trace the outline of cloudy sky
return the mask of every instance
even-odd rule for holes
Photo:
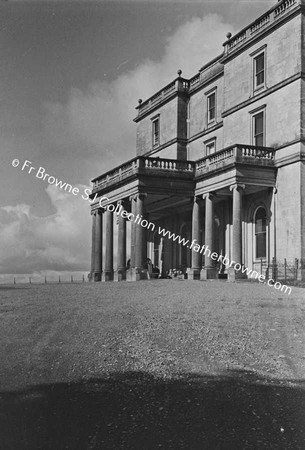
[[[91,221],[89,203],[81,198],[49,185],[35,176],[38,168],[43,167],[50,175],[78,187],[82,191],[89,186],[92,178],[135,156],[135,126],[133,119],[138,98],[145,99],[176,77],[177,69],[182,69],[184,78],[191,77],[206,62],[222,52],[222,44],[228,31],[234,33],[271,7],[277,1],[213,0],[183,1],[178,0],[156,1],[86,1],[12,0],[0,2],[0,149],[1,154],[0,175],[0,282],[12,279],[11,274],[16,274],[21,279],[23,274],[89,273]],[[30,173],[22,167],[26,159],[35,169]],[[21,162],[18,167],[11,166],[15,158]]]

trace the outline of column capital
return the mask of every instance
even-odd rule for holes
[[[100,208],[96,208],[98,209],[91,210],[91,215],[101,215],[103,214],[105,210]]]
[[[202,196],[198,195],[194,195],[192,199],[193,201],[193,203],[198,203],[202,200]]]
[[[242,184],[236,183],[232,185],[231,184],[229,188],[230,190],[231,191],[240,189],[244,190],[245,188],[245,184]]]
[[[210,193],[202,194],[202,199],[205,200],[207,199],[212,200],[216,197],[216,194],[211,192]]]
[[[125,210],[128,202],[128,199],[124,198],[122,199],[121,199],[117,201],[117,205],[122,206]]]
[[[134,196],[136,201],[137,200],[139,200],[137,199],[143,200],[147,197],[147,193],[143,193],[141,192],[139,193],[138,193]]]

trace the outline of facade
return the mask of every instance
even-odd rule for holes
[[[135,121],[137,125],[136,157],[93,180],[92,201],[92,264],[90,276],[91,280],[135,280],[146,278],[150,268],[147,258],[160,269],[162,276],[179,269],[189,279],[227,278],[233,280],[241,276],[242,272],[219,264],[208,253],[204,255],[160,234],[159,226],[183,238],[203,244],[219,255],[224,255],[245,267],[264,273],[282,261],[297,262],[298,278],[304,279],[303,263],[305,256],[305,135],[305,0],[283,0],[234,36],[228,33],[222,54],[204,66],[190,79],[183,78],[180,69],[176,79],[145,101],[139,100]],[[129,219],[137,215],[145,220],[146,227]],[[113,211],[114,207],[130,212],[133,216],[120,215]]]

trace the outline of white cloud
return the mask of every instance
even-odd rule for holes
[[[63,104],[45,103],[46,112],[45,129],[50,143],[56,146],[60,153],[65,152],[71,160],[71,169],[82,160],[88,162],[88,158],[95,167],[100,167],[101,172],[108,170],[130,158],[135,157],[135,140],[136,130],[132,120],[136,115],[135,107],[139,98],[145,99],[177,77],[177,70],[182,69],[184,78],[188,78],[196,74],[201,66],[223,51],[222,44],[228,31],[234,32],[231,25],[223,23],[219,15],[211,14],[201,18],[194,18],[179,27],[172,35],[168,36],[164,53],[159,61],[146,60],[132,70],[122,74],[111,82],[103,81],[90,84],[86,91],[72,89],[67,103]],[[91,176],[97,176],[96,172]]]
[[[145,60],[132,70],[121,75],[111,82],[104,81],[92,83],[86,91],[72,89],[67,103],[46,103],[44,122],[45,159],[38,163],[43,165],[46,160],[48,172],[77,185],[77,176],[85,172],[94,177],[135,156],[135,129],[132,120],[135,115],[135,106],[139,97],[145,99],[177,76],[177,69],[182,69],[184,78],[193,76],[202,65],[220,53],[227,31],[235,32],[231,26],[223,23],[218,15],[209,15],[203,18],[194,18],[181,26],[167,39],[165,51],[158,61]],[[53,186],[48,186],[46,192],[56,213],[42,217],[33,214],[29,205],[22,204],[0,208],[0,273],[26,274],[50,271],[70,271],[89,270],[91,229],[89,207],[88,202],[61,191]],[[69,171],[63,177],[63,169]]]
[[[88,264],[90,251],[90,226],[89,203],[80,197],[86,186],[79,186],[80,192],[78,198],[68,192],[64,192],[54,186],[50,185],[45,189],[56,212],[43,218],[33,214],[29,205],[21,204],[14,206],[0,207],[0,245],[1,249],[0,264],[0,273],[33,273],[39,271],[44,272],[48,270],[60,271],[69,270],[89,270]]]

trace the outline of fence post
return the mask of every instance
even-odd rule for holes
[[[287,262],[285,257],[284,259],[284,281],[286,284],[287,269]]]
[[[262,270],[263,266],[262,258],[261,257],[260,264],[260,274],[264,273],[263,272]]]
[[[16,278],[14,276],[13,284],[16,284]]]
[[[45,282],[44,280],[45,284],[47,284],[47,279],[45,275]]]
[[[82,281],[85,282],[85,277],[83,273],[83,276]]]
[[[59,275],[59,283],[61,283],[61,279]]]
[[[29,284],[31,284],[31,277],[29,277]]]
[[[71,274],[71,283],[73,283],[73,276]]]

